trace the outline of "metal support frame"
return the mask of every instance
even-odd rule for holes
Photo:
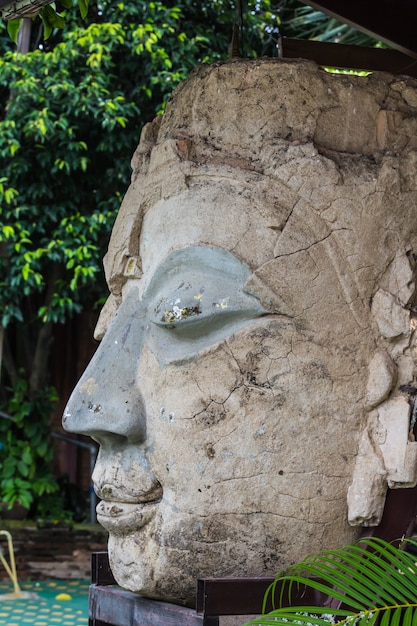
[[[4,554],[2,549],[0,545],[0,561],[13,584],[14,590],[14,595],[17,596],[22,593],[18,582],[16,566],[12,538],[11,533],[5,530],[0,530],[0,536],[4,536],[7,540],[9,556],[9,561],[7,561]]]

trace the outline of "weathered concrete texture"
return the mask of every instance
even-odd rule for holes
[[[347,543],[359,534],[359,526],[379,523],[387,488],[416,483],[416,445],[409,431],[413,396],[399,387],[415,385],[415,257],[417,253],[416,178],[417,81],[383,74],[360,77],[329,75],[310,62],[263,60],[231,62],[198,68],[175,93],[163,117],[146,126],[132,162],[132,182],[119,213],[105,261],[106,274],[112,293],[97,330],[104,342],[70,400],[63,420],[68,429],[92,435],[102,445],[93,479],[102,502],[98,518],[109,531],[112,569],[121,585],[150,596],[192,603],[197,576],[269,575],[314,550]]]

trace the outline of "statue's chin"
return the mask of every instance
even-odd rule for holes
[[[195,606],[195,592],[196,582],[194,578],[187,579],[183,574],[179,575],[175,572],[168,572],[163,564],[166,560],[161,552],[161,548],[150,533],[137,532],[124,536],[110,534],[108,544],[110,566],[115,579],[122,588],[139,594],[144,597],[189,606]]]

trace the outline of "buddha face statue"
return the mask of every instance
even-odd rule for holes
[[[99,500],[97,519],[109,532],[110,563],[119,585],[150,597],[192,605],[198,576],[269,576],[315,549],[345,544],[357,537],[361,526],[380,522],[386,488],[415,484],[415,449],[410,429],[411,401],[407,392],[415,380],[413,313],[416,231],[414,182],[411,173],[416,161],[410,128],[413,106],[399,98],[398,84],[377,76],[368,78],[328,75],[309,62],[241,61],[199,68],[176,92],[163,117],[146,126],[132,162],[133,178],[115,224],[104,266],[111,294],[101,316],[96,331],[100,346],[69,400],[63,419],[65,429],[90,436],[101,445],[93,478]]]

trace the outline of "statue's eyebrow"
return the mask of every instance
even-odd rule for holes
[[[149,284],[146,289],[147,295],[151,297],[161,290],[165,286],[172,288],[175,279],[180,284],[182,279],[191,281],[198,278],[198,274],[214,280],[223,276],[241,286],[246,282],[250,273],[249,268],[237,257],[231,252],[223,248],[200,245],[193,245],[171,252],[155,270]]]

